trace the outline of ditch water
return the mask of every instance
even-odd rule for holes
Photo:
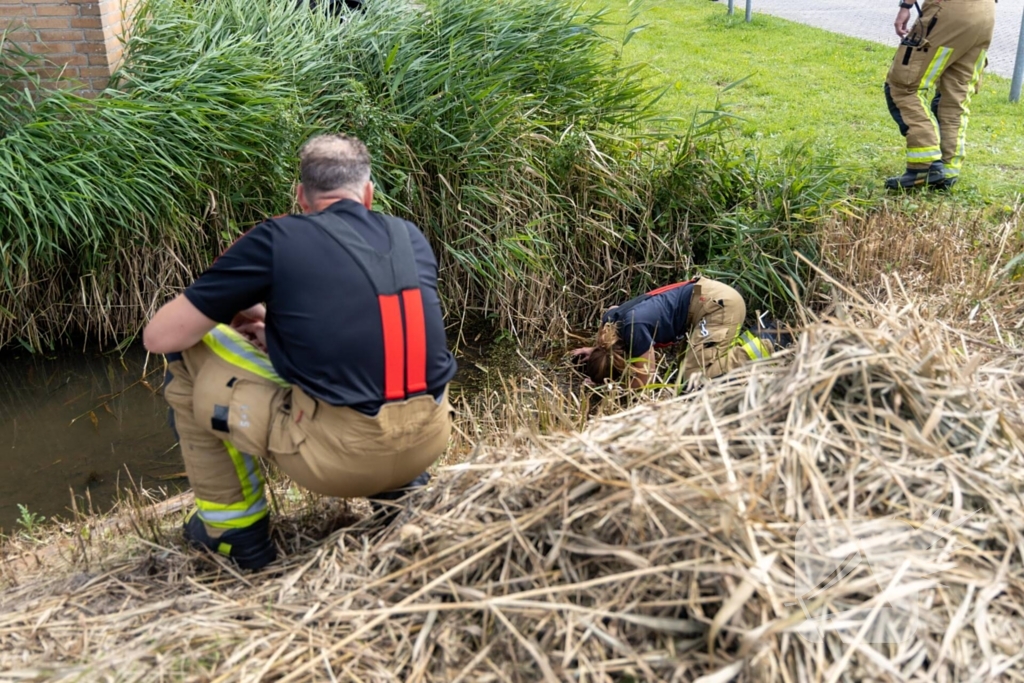
[[[120,489],[130,485],[129,476],[145,488],[165,487],[174,492],[187,485],[175,440],[166,422],[166,405],[157,390],[162,381],[163,358],[151,357],[147,369],[145,349],[131,347],[123,355],[65,351],[50,355],[8,351],[0,354],[0,525],[6,534],[19,528],[20,504],[30,512],[48,518],[55,515],[68,516],[73,491],[83,509],[87,494],[96,509],[107,509]]]

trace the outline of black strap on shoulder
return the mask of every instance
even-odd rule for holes
[[[334,212],[328,211],[305,216],[327,234],[353,258],[373,285],[378,295],[395,294],[404,290],[419,288],[418,272],[408,228],[403,220],[390,216],[382,216],[389,234],[391,249],[388,253],[378,252],[341,216]]]

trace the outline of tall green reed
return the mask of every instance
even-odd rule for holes
[[[373,154],[381,207],[414,220],[425,230],[441,260],[442,293],[451,316],[488,314],[518,333],[531,336],[587,321],[599,305],[690,271],[692,247],[707,244],[706,268],[725,273],[735,269],[733,250],[748,249],[735,222],[753,215],[765,235],[793,222],[789,206],[810,194],[772,175],[731,159],[726,122],[711,116],[678,135],[654,108],[658,92],[646,85],[642,68],[621,64],[615,44],[602,36],[602,19],[558,0],[379,0],[341,18],[272,0],[142,0],[122,66],[105,93],[88,100],[68,89],[25,91],[10,84],[33,79],[9,53],[2,64],[12,78],[1,80],[0,199],[0,344],[16,340],[36,348],[81,332],[109,340],[133,333],[162,299],[185,284],[233,238],[261,218],[290,209],[296,150],[305,138],[320,131],[346,131],[365,139]],[[770,291],[749,293],[775,301],[782,279],[765,278]],[[773,268],[774,252],[758,262]]]

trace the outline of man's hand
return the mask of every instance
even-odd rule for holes
[[[254,345],[266,354],[265,328],[266,308],[261,304],[257,304],[236,314],[229,325],[248,339]]]
[[[894,23],[896,33],[901,39],[907,35],[910,29],[909,26],[911,16],[910,9],[900,8]]]
[[[265,353],[267,352],[265,333],[266,324],[261,321],[253,321],[237,325],[232,324],[232,327],[249,340],[252,344]]]
[[[242,325],[255,322],[265,322],[266,316],[266,307],[262,304],[256,304],[253,306],[237,313],[231,322],[230,326],[237,329]]]

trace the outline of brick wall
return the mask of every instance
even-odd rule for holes
[[[129,27],[125,14],[129,14],[135,0],[0,0],[0,31],[7,30],[7,40],[46,60],[34,68],[43,79],[50,80],[60,77],[79,83],[84,91],[96,91],[105,87],[110,75],[120,62],[122,51],[119,38]]]

